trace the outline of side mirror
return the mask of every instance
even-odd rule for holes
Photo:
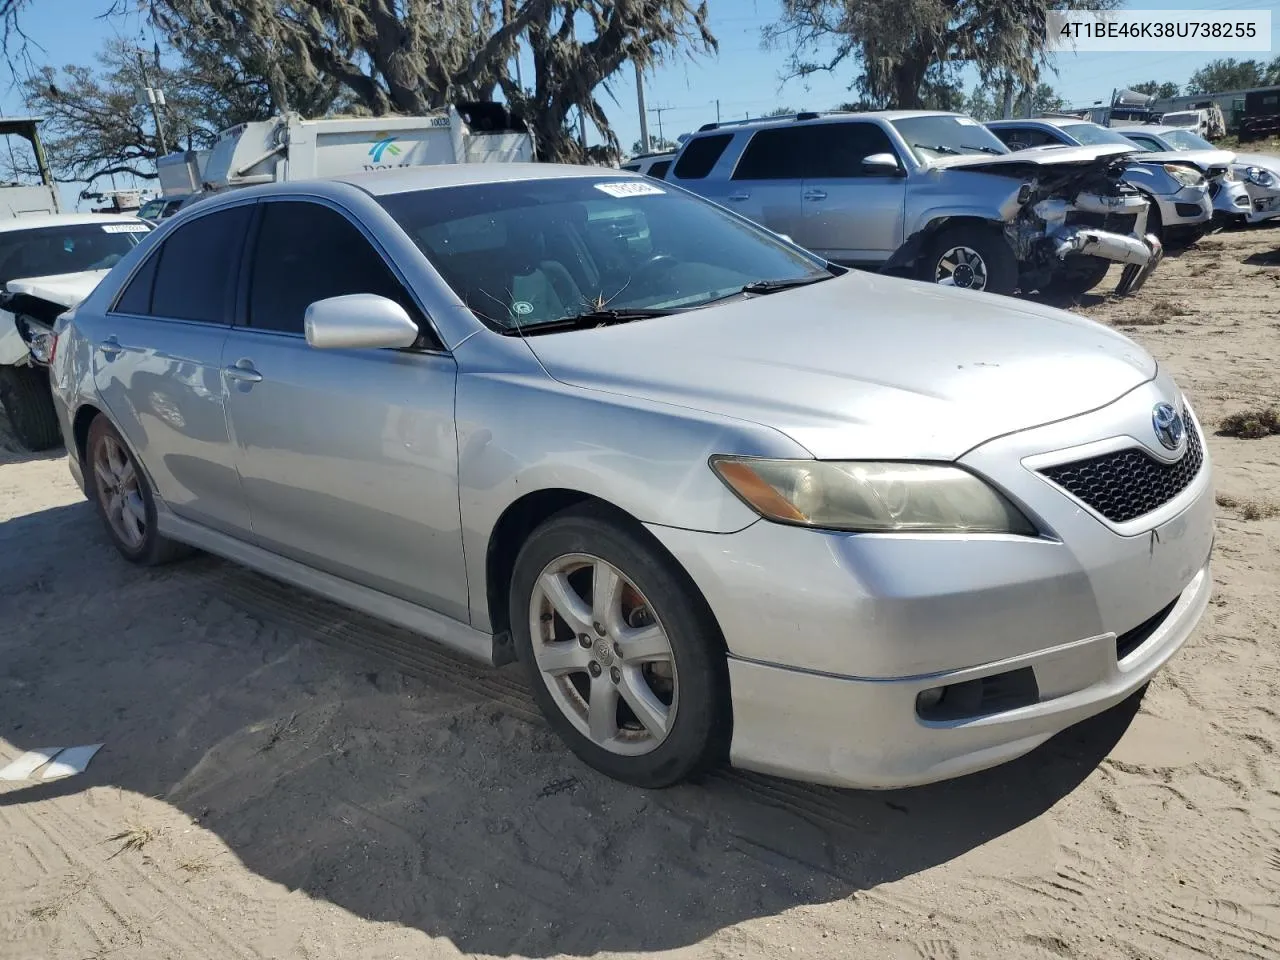
[[[897,157],[890,153],[880,153],[866,156],[862,162],[863,171],[869,175],[888,176],[898,176],[902,171]]]
[[[308,306],[304,315],[304,328],[308,345],[318,349],[383,348],[402,348],[411,346],[419,339],[419,329],[401,305],[387,298],[372,294],[350,294],[317,301]]]

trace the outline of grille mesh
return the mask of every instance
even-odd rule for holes
[[[1173,499],[1187,487],[1199,472],[1204,459],[1201,439],[1192,420],[1184,410],[1183,417],[1187,433],[1187,445],[1182,459],[1172,464],[1159,461],[1141,449],[1133,448],[1044,469],[1043,474],[1113,523],[1123,523],[1147,514]]]

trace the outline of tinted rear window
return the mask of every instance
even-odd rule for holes
[[[671,165],[671,160],[664,160],[653,164],[647,174],[649,177],[660,180],[664,179]]]
[[[752,137],[734,171],[732,180],[780,180],[799,179],[803,177],[808,147],[814,140],[812,128],[794,126],[781,128],[759,130]]]
[[[716,134],[694,139],[687,143],[675,164],[675,176],[680,179],[702,179],[709,175],[731,141],[733,134]]]
[[[228,323],[230,299],[243,239],[252,209],[251,205],[242,205],[193,220],[179,227],[162,245],[155,279],[150,314],[163,317],[217,323]]]

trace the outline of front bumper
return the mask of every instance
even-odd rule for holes
[[[1251,224],[1273,219],[1280,218],[1280,189],[1260,187],[1248,182],[1245,186],[1250,198],[1251,203],[1245,220]]]
[[[1252,200],[1243,182],[1218,179],[1211,184],[1211,194],[1215,220],[1230,220],[1248,218],[1252,209]],[[1280,206],[1275,213],[1280,216]]]
[[[1204,223],[1213,217],[1214,205],[1206,186],[1184,187],[1176,193],[1167,195],[1155,195],[1154,199],[1158,206],[1164,227],[1193,227]]]
[[[1152,406],[1180,396],[1163,375],[1097,412],[990,441],[959,461],[996,484],[1047,532],[1043,537],[854,535],[799,529],[761,521],[736,534],[720,535],[658,527],[649,528],[696,581],[721,626],[728,646],[734,717],[731,758],[738,766],[808,780],[854,787],[892,787],[929,782],[987,767],[1022,754],[1057,732],[1116,703],[1143,684],[1184,642],[1208,603],[1215,511],[1208,454],[1195,478],[1169,502],[1132,521],[1113,524],[1047,481],[1040,470],[1049,465],[1139,446],[1167,459],[1151,435]],[[924,719],[915,700],[921,691],[1016,672],[1034,676],[1034,695],[1029,702],[949,720]],[[1116,640],[1150,629],[1136,649],[1120,650]]]
[[[1138,292],[1164,257],[1164,248],[1159,238],[1152,234],[1143,237],[1127,236],[1096,228],[1079,226],[1065,226],[1056,230],[1050,237],[1057,259],[1064,260],[1070,256],[1086,256],[1104,259],[1124,265],[1124,269],[1115,293],[1121,296]]]

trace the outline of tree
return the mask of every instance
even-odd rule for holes
[[[374,114],[428,112],[459,101],[493,99],[496,91],[532,126],[542,155],[548,159],[581,160],[587,155],[572,128],[580,113],[600,131],[607,151],[616,154],[619,146],[598,96],[626,63],[634,62],[644,68],[682,52],[714,52],[717,43],[706,25],[706,3],[693,0],[340,0],[150,0],[151,17],[176,47],[186,52],[193,43],[212,42],[237,50],[240,62],[256,57],[275,101],[285,98],[284,64],[310,80],[325,78],[341,85],[355,106]],[[533,85],[520,87],[507,67],[521,37],[534,58]]]
[[[87,181],[113,174],[128,174],[141,179],[155,179],[154,163],[160,152],[150,109],[139,101],[139,90],[148,85],[164,89],[166,104],[161,113],[170,150],[208,147],[220,131],[238,123],[268,118],[276,109],[263,81],[246,74],[246,68],[212,48],[195,51],[196,59],[168,67],[154,54],[143,54],[124,41],[112,40],[98,57],[98,69],[81,66],[39,68],[20,86],[29,111],[45,117],[44,136],[56,179],[64,182]],[[294,85],[298,98],[310,98],[316,107],[325,108],[333,101],[337,86]]]
[[[1256,60],[1238,60],[1234,58],[1226,58],[1211,61],[1191,76],[1186,88],[1187,94],[1210,94],[1265,85],[1269,67],[1276,67],[1275,63],[1265,65]]]
[[[1120,6],[1118,0],[834,0],[784,0],[781,20],[765,30],[766,41],[789,48],[788,71],[791,76],[804,76],[820,71],[833,71],[852,59],[861,68],[851,84],[875,105],[914,109],[925,105],[931,73],[965,62],[976,66],[983,84],[1007,77],[1021,85],[1036,83],[1046,60],[1046,20],[1051,4],[1054,9],[1108,9]]]
[[[1170,99],[1178,96],[1180,91],[1179,85],[1172,82],[1145,81],[1145,82],[1131,85],[1128,89],[1160,99]]]
[[[655,153],[660,153],[673,152],[678,149],[678,144],[668,139],[651,136],[648,151],[645,148],[642,141],[638,140],[633,143],[630,152],[633,157],[647,152]]]

